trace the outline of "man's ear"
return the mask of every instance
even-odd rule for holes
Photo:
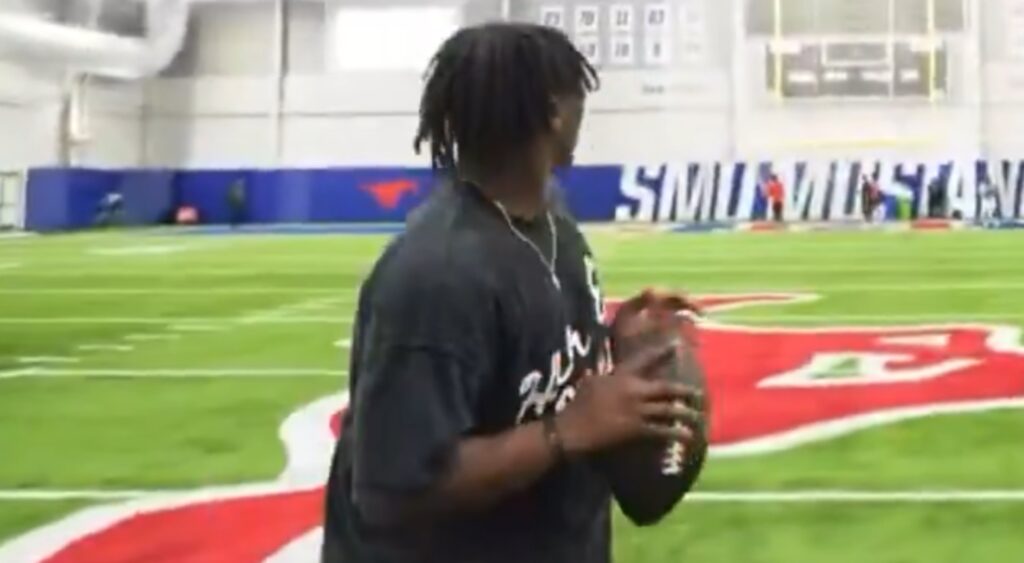
[[[562,108],[556,97],[551,99],[552,116],[550,125],[553,132],[560,133],[564,127],[564,121],[562,117]]]
[[[551,128],[554,133],[559,134],[561,133],[564,126],[564,121],[560,115],[557,115],[552,118],[551,123]]]

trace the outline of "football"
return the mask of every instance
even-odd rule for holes
[[[630,356],[643,348],[669,339],[677,342],[676,354],[670,356],[649,375],[684,383],[702,392],[701,398],[688,405],[701,414],[701,421],[694,429],[694,440],[687,445],[666,440],[651,438],[631,442],[604,452],[599,459],[599,463],[623,512],[637,525],[644,526],[656,523],[666,516],[695,484],[701,473],[707,453],[707,420],[709,409],[705,376],[689,338],[684,333],[689,323],[676,311],[660,312],[644,310],[637,312],[624,311],[625,318],[617,318],[614,328],[613,355],[617,361]]]

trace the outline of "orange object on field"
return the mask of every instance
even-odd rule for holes
[[[188,206],[183,206],[178,209],[176,215],[176,222],[180,225],[190,225],[198,223],[199,217],[198,212],[194,207]]]

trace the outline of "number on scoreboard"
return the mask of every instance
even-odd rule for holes
[[[565,30],[565,6],[555,5],[541,7],[539,20],[542,25],[561,30]]]

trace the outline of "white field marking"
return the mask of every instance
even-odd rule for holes
[[[12,318],[0,317],[0,325],[10,324],[48,325],[101,324],[175,325],[180,324],[203,325],[210,325],[220,323],[261,324],[273,325],[278,324],[322,324],[349,325],[352,321],[348,319],[335,317],[292,317],[249,319],[243,323],[231,317],[217,318],[131,317],[28,317]]]
[[[320,558],[320,552],[323,540],[323,526],[317,526],[316,528],[288,544],[264,560],[264,563],[294,563],[316,561]]]
[[[124,337],[125,341],[136,342],[145,342],[164,341],[177,340],[181,338],[181,335],[170,333],[139,333],[137,334],[129,334]]]
[[[338,288],[284,288],[229,287],[223,286],[212,288],[0,288],[0,295],[68,295],[72,296],[87,295],[109,295],[113,296],[138,295],[279,295],[285,294],[300,295],[333,295],[338,293]],[[718,292],[754,294],[792,293],[859,293],[863,292],[884,293],[941,293],[953,291],[983,291],[1024,289],[1024,282],[985,282],[981,283],[947,284],[868,284],[824,285],[814,288],[763,288],[741,287],[733,288],[718,286],[713,291]],[[331,300],[337,305],[355,305],[356,295]],[[704,296],[708,294],[697,289],[687,288],[688,292]]]
[[[278,435],[286,450],[286,467],[278,477],[278,482],[296,488],[304,488],[322,486],[328,479],[336,440],[328,425],[332,416],[348,404],[348,393],[328,395],[311,403],[289,415],[279,428]]]
[[[303,288],[281,287],[237,287],[222,286],[209,288],[196,287],[182,288],[169,287],[127,288],[0,288],[0,295],[109,295],[113,296],[136,295],[251,295],[308,294],[335,294],[339,293],[339,288]],[[355,303],[355,296],[339,298],[337,305],[349,305]]]
[[[149,378],[215,378],[226,377],[243,378],[286,377],[344,377],[349,374],[346,370],[309,369],[305,368],[290,369],[286,368],[222,368],[218,369],[192,368],[173,369],[169,368],[149,369],[101,368],[48,368],[37,366],[37,367],[0,372],[0,378],[35,377],[59,377],[66,378],[89,377],[130,378],[144,379]]]
[[[806,444],[833,439],[869,428],[893,424],[900,421],[924,418],[940,415],[977,413],[999,410],[1024,409],[1024,397],[1020,398],[976,401],[953,402],[901,408],[879,411],[811,424],[767,436],[747,440],[733,444],[713,446],[709,449],[711,457],[720,458],[738,457],[767,454],[795,448]]]
[[[299,487],[293,484],[306,482],[314,475],[325,475],[329,470],[334,439],[329,429],[329,418],[348,403],[348,394],[338,394],[323,398],[300,409],[288,417],[281,427],[279,434],[286,441],[286,468],[278,479],[271,482],[207,488],[180,493],[139,498],[117,504],[84,509],[0,545],[0,563],[16,563],[45,560],[81,538],[101,533],[120,522],[142,515],[212,501],[263,496],[320,489],[322,481],[314,487]],[[312,467],[303,464],[312,463]]]
[[[299,303],[293,306],[290,310],[297,311],[322,310],[336,308],[340,306],[352,304],[351,301],[343,297],[335,297],[331,298],[319,299]]]
[[[172,245],[168,244],[161,245],[155,244],[150,245],[134,245],[115,247],[98,247],[85,250],[87,254],[102,256],[137,256],[164,255],[182,252],[189,249],[189,245],[181,244]]]
[[[685,502],[718,503],[822,503],[943,503],[1024,502],[1024,490],[862,490],[840,489],[812,489],[808,490],[737,491],[698,491],[689,493],[685,498]],[[97,489],[59,490],[37,489],[0,490],[0,501],[115,500],[168,496],[191,492],[186,490],[163,489],[109,490]]]
[[[959,320],[970,321],[1011,321],[1024,319],[1024,310],[1016,313],[976,313],[967,312],[907,314],[790,314],[768,315],[735,315],[727,317],[727,321],[752,323],[761,322],[819,322],[832,324],[837,323],[869,323],[873,322],[910,323],[924,322],[928,323],[941,322],[955,323]],[[766,302],[766,306],[772,305]]]
[[[344,339],[337,340],[334,344],[335,347],[343,349],[347,349],[351,348],[352,344],[351,339],[343,338]]]
[[[715,287],[715,292],[758,294],[782,293],[786,294],[801,293],[819,293],[824,294],[845,292],[856,293],[868,292],[883,293],[911,293],[965,291],[986,291],[1010,289],[1024,289],[1024,282],[1015,282],[951,283],[921,284],[914,283],[894,284],[841,284],[833,285],[826,283],[821,284],[815,287],[791,288],[737,287]],[[688,289],[689,292],[703,296],[708,294],[697,289]]]
[[[240,324],[247,324],[271,322],[276,322],[297,318],[293,316],[297,311],[305,311],[310,309],[332,307],[342,302],[344,297],[316,297],[282,305],[263,310],[253,312],[243,316],[234,321]]]
[[[179,332],[214,332],[226,330],[227,327],[221,324],[202,324],[180,323],[170,325],[169,330]]]
[[[22,231],[12,231],[10,232],[4,232],[0,233],[0,240],[11,240],[24,238],[36,235],[34,233]]]
[[[1024,502],[1024,490],[921,490],[899,491],[833,490],[796,490],[794,491],[699,491],[688,494],[683,502],[716,503],[750,503],[765,504],[788,503],[838,503],[842,504],[859,503],[989,503]]]
[[[889,273],[906,272],[910,273],[956,271],[992,273],[993,269],[992,263],[962,264],[952,262],[928,265],[925,269],[921,264],[880,262],[876,264],[860,264],[850,263],[827,265],[814,262],[775,264],[746,260],[734,265],[712,265],[704,264],[663,266],[651,265],[611,266],[606,265],[603,269],[606,273],[619,274],[625,273],[664,274],[755,273],[760,276],[785,272],[805,274],[810,271],[828,273]],[[178,271],[164,272],[163,277],[252,277],[279,274],[296,276],[313,275],[327,276],[344,273],[366,273],[368,267],[350,269],[325,267],[317,268],[301,268],[282,266],[259,268],[237,268],[223,267],[183,268]],[[104,277],[149,278],[153,274],[138,269],[112,270],[70,268],[66,270],[21,270],[14,272],[14,276],[29,278],[71,278]],[[1024,269],[1024,262],[1008,262],[998,265],[1001,272]]]
[[[31,356],[27,357],[20,357],[16,359],[19,364],[68,364],[77,363],[81,360],[77,357],[61,356]]]
[[[35,367],[30,368],[18,369],[0,371],[0,380],[8,379],[12,379],[30,376],[35,374],[39,369]]]
[[[173,494],[174,490],[106,490],[100,489],[92,490],[88,489],[74,490],[21,489],[20,489],[0,490],[0,501],[49,501],[72,500],[119,500]]]
[[[123,344],[84,344],[76,347],[77,350],[85,352],[129,352],[133,350],[135,346]]]

